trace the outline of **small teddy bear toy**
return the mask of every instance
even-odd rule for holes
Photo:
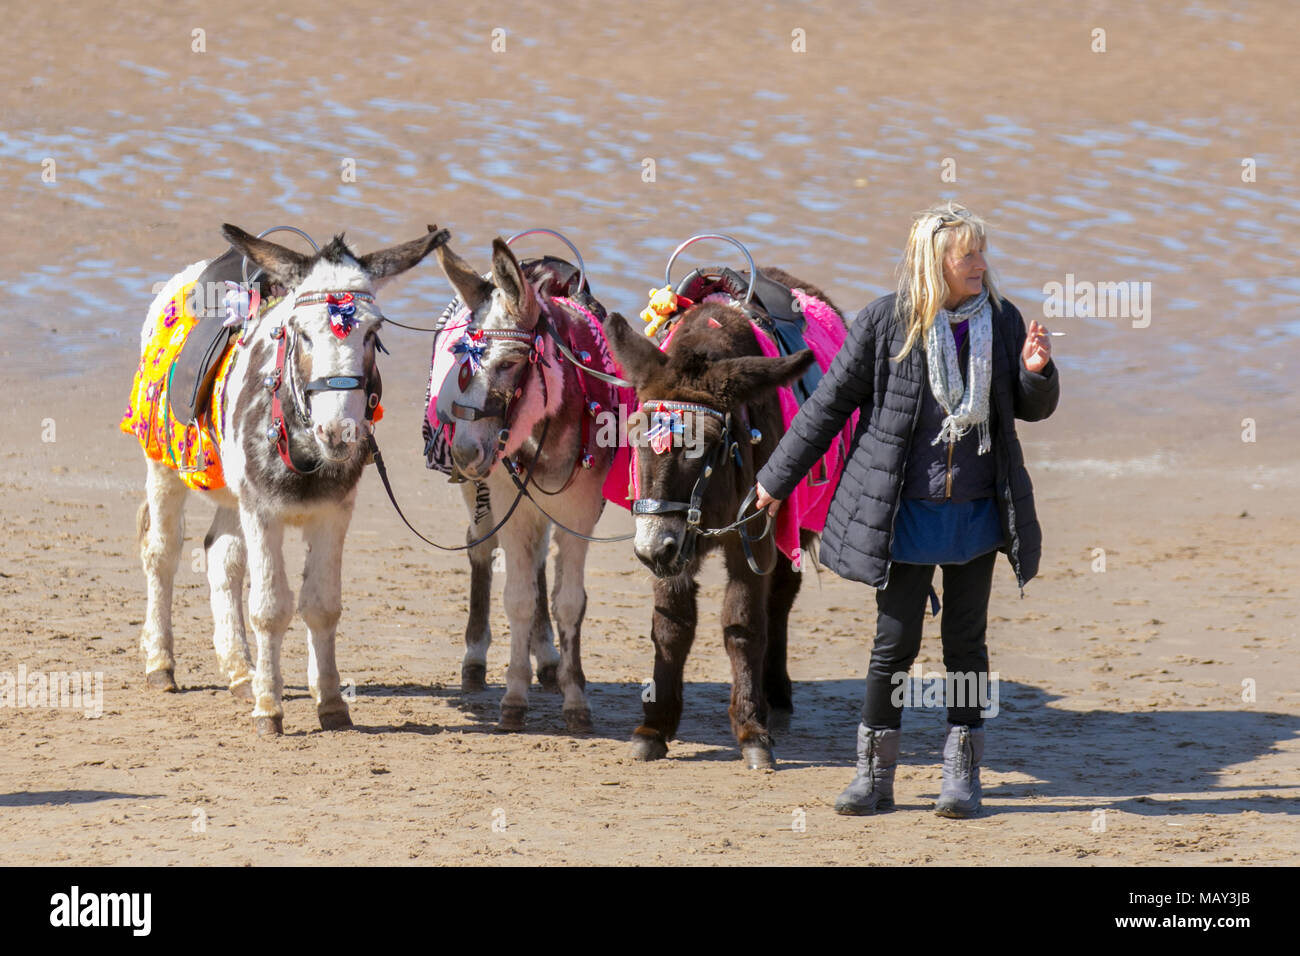
[[[650,300],[647,308],[640,313],[640,318],[648,324],[644,332],[649,336],[655,336],[678,308],[678,297],[669,285],[661,289],[653,289],[649,291]]]

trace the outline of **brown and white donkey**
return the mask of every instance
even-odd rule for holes
[[[491,580],[491,549],[500,540],[506,563],[504,603],[510,629],[511,649],[499,725],[504,730],[524,730],[534,655],[544,684],[552,673],[563,695],[563,715],[570,732],[587,732],[593,729],[581,659],[581,630],[587,599],[584,580],[588,541],[605,505],[602,489],[617,451],[617,434],[606,440],[596,430],[597,413],[614,411],[608,384],[586,375],[573,360],[599,362],[595,347],[584,356],[578,344],[597,334],[605,310],[590,299],[594,312],[557,291],[545,277],[537,287],[503,239],[494,240],[490,278],[485,278],[445,245],[436,250],[439,263],[463,303],[462,330],[454,347],[460,360],[432,398],[455,418],[450,456],[468,488],[486,488],[487,500],[472,509],[471,541],[485,536],[498,521],[505,520],[494,535],[471,549],[471,599],[461,683],[467,692],[483,689],[490,634],[487,615]],[[558,662],[546,613],[545,562],[553,522],[557,548],[551,609],[559,642]]]
[[[445,230],[381,251],[359,256],[338,235],[315,255],[302,254],[225,224],[222,231],[227,240],[287,293],[277,304],[251,319],[226,373],[216,437],[225,486],[194,492],[212,499],[218,509],[205,539],[216,651],[233,695],[253,701],[255,726],[260,735],[283,733],[281,643],[294,611],[282,548],[286,525],[300,527],[308,547],[298,608],[308,629],[308,681],[323,730],[352,726],[335,659],[335,636],[342,609],[341,552],[368,454],[367,440],[381,385],[376,362],[377,333],[385,319],[375,303],[375,290],[389,279],[412,268],[448,237]],[[141,640],[149,686],[175,691],[171,597],[183,541],[182,514],[189,489],[169,463],[148,458],[146,493],[137,521],[140,552],[147,580],[148,604]],[[148,348],[167,303],[208,264],[200,261],[173,278],[155,300],[142,330],[142,353]],[[252,670],[241,601],[245,570],[251,574],[247,616],[257,644],[256,670]],[[344,323],[335,316],[340,300],[349,303]]]

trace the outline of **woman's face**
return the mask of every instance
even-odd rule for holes
[[[945,305],[951,307],[972,296],[979,294],[983,286],[983,277],[987,267],[984,255],[984,246],[964,249],[960,247],[949,250],[945,257],[943,266],[944,278],[949,291],[949,297]]]

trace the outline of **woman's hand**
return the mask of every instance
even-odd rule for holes
[[[756,508],[759,510],[767,510],[771,516],[775,516],[783,500],[772,498],[760,483],[756,483],[757,492],[756,501]]]
[[[1031,320],[1022,352],[1022,360],[1027,370],[1038,374],[1044,369],[1050,360],[1051,347],[1047,329],[1035,320]]]

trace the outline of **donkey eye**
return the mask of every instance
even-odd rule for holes
[[[301,332],[301,342],[305,352],[312,352],[312,339],[306,334]]]

